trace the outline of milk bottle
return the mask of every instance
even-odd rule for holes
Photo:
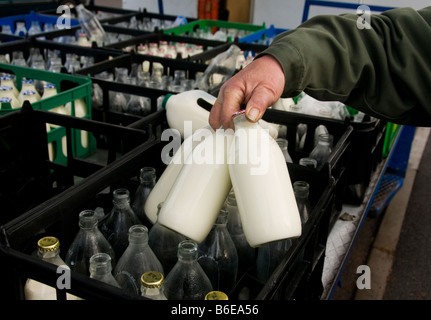
[[[19,92],[15,85],[14,81],[10,75],[4,75],[0,77],[1,81],[0,82],[1,86],[8,86],[12,87],[13,93],[17,99]]]
[[[245,118],[244,110],[233,115],[235,127],[235,138],[230,150],[228,159],[230,175],[244,232],[251,247],[255,247],[272,241],[301,236],[301,221],[290,177],[283,153],[273,138],[257,123],[252,123]]]
[[[3,98],[7,98],[11,100],[9,101],[12,109],[20,108],[21,107],[21,103],[19,102],[17,97],[15,96],[13,92],[13,88],[10,86],[1,86],[0,89],[0,97]]]
[[[40,100],[41,97],[39,93],[37,92],[34,81],[30,79],[23,79],[22,81],[22,85],[21,90],[18,96],[18,98],[22,105],[24,97],[23,96],[24,94],[24,92],[30,91],[34,91],[36,99],[39,100]]]
[[[205,109],[205,106],[210,108],[216,102],[216,97],[215,97],[203,90],[190,90],[173,95],[170,94],[166,95],[162,105],[166,110],[166,115],[168,123],[170,127],[178,130],[181,134],[181,138],[187,138],[188,135],[200,128],[208,126],[209,111]],[[278,125],[267,122],[263,120],[260,120],[260,124],[269,130],[272,137],[276,138],[278,134]],[[185,121],[192,121],[192,128],[191,133],[187,132],[184,127]]]
[[[230,191],[232,185],[231,184],[227,162],[227,153],[233,138],[233,131],[220,129],[215,131],[211,129],[211,134],[195,147],[183,166],[162,207],[158,217],[158,222],[163,225],[199,243],[203,241],[210,231],[226,198]]]
[[[54,237],[49,236],[42,238],[38,242],[38,249],[37,254],[38,258],[50,263],[69,269],[69,268],[59,255],[60,250],[59,247],[60,244],[58,239]],[[24,288],[25,300],[56,300],[56,289],[43,283],[37,281],[32,279],[28,279]],[[66,294],[67,300],[81,300],[81,298],[75,296],[70,294]]]
[[[74,101],[75,112],[74,116],[82,118],[87,115],[87,107],[85,102],[83,98],[81,98]],[[87,131],[81,130],[81,144],[83,148],[87,148],[89,143],[89,135]],[[69,101],[66,106],[67,112],[72,115],[71,108],[71,104]]]
[[[207,135],[211,134],[210,127],[208,126],[198,130],[192,135],[185,139],[170,161],[157,182],[151,191],[144,205],[144,210],[152,224],[156,223],[158,214],[158,207],[159,203],[164,202],[186,160],[192,151]]]

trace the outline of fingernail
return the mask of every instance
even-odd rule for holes
[[[247,113],[246,115],[249,120],[255,122],[259,120],[260,111],[256,108],[251,108]]]

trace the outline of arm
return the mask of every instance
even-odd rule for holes
[[[337,100],[371,115],[393,122],[416,125],[431,126],[431,92],[431,7],[416,11],[408,7],[388,11],[380,15],[371,15],[371,29],[360,29],[355,25],[359,16],[350,14],[335,16],[318,16],[309,20],[297,28],[279,35],[270,46],[252,63],[256,63],[265,56],[270,56],[278,62],[284,76],[283,88],[280,97],[292,97],[303,91],[319,100]],[[237,94],[237,102],[242,99],[242,103],[232,102],[227,97],[233,92],[239,93],[228,82],[221,88],[219,96],[230,103],[217,105],[209,120],[216,124],[219,114],[229,113],[244,103],[248,112],[253,91],[245,86],[241,94]],[[277,71],[254,73],[247,67],[232,78],[232,84],[241,83],[250,83],[252,78],[259,78],[260,83],[266,82],[271,78],[278,78]],[[261,115],[275,98],[271,97],[265,104],[254,105],[258,107]],[[280,89],[279,81],[273,89],[277,96]],[[261,100],[272,95],[260,92]]]

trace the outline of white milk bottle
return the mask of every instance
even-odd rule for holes
[[[58,93],[57,89],[55,84],[50,83],[46,83],[45,85],[44,83],[44,89],[43,94],[41,98],[41,100],[54,96]],[[70,114],[64,105],[60,105],[60,106],[50,109],[49,111],[65,115],[70,115]],[[62,152],[66,157],[67,155],[67,140],[66,136],[62,136]],[[59,127],[59,125],[53,124],[48,124],[54,129]]]
[[[84,99],[82,98],[81,98],[74,101],[75,112],[75,116],[78,117],[82,118],[86,116],[87,114],[87,107]],[[81,144],[83,148],[87,148],[89,143],[89,134],[87,131],[81,130]],[[71,102],[67,103],[66,108],[71,115]]]
[[[21,106],[21,104],[18,99],[14,94],[13,92],[13,88],[10,86],[1,86],[0,89],[0,97],[2,98],[6,98],[10,99],[10,104],[12,109],[20,108]]]
[[[251,247],[256,247],[269,242],[289,238],[301,236],[301,221],[285,159],[281,150],[273,138],[269,135],[268,131],[262,128],[259,124],[248,121],[243,110],[233,115],[235,130],[235,137],[230,149],[228,161],[230,175],[244,232]]]
[[[58,239],[54,237],[49,236],[42,238],[38,241],[38,248],[37,255],[40,259],[58,266],[60,266],[66,269],[70,269],[62,259],[59,255],[60,250],[59,248],[60,244]],[[25,300],[56,300],[57,296],[56,293],[56,289],[38,281],[29,278],[26,282],[24,288]],[[67,293],[66,296],[67,300],[83,300],[76,296]]]
[[[21,103],[22,104],[24,100],[23,99],[24,92],[30,91],[34,91],[36,99],[39,100],[40,100],[41,97],[36,88],[34,80],[28,79],[23,79],[22,81],[22,85],[18,98]]]
[[[206,108],[211,108],[217,98],[203,90],[191,90],[183,92],[174,95],[170,94],[166,95],[161,106],[165,107],[167,120],[170,127],[176,129],[181,133],[181,137],[185,138],[200,128],[208,126],[209,112]],[[278,125],[266,122],[265,120],[260,120],[261,125],[268,129],[272,137],[276,138],[278,134]],[[185,121],[192,121],[192,128],[191,132],[185,129]]]
[[[227,130],[219,129],[215,131],[211,129],[212,134],[208,136],[200,143],[195,147],[183,166],[160,211],[158,218],[158,223],[173,230],[198,243],[202,242],[210,231],[232,187],[229,175],[229,171],[227,163],[227,154],[231,143],[233,139],[233,130]]]
[[[158,207],[159,203],[164,202],[168,194],[176,180],[178,175],[193,149],[204,139],[211,134],[210,125],[206,127],[198,130],[192,135],[185,139],[170,161],[150,193],[144,205],[144,210],[149,219],[153,224],[156,223],[158,215]],[[168,144],[162,152],[169,152],[169,146]]]
[[[16,98],[18,98],[19,92],[15,85],[15,83],[12,77],[12,76],[5,74],[1,76],[1,80],[0,82],[1,86],[8,86],[12,87],[13,92]]]

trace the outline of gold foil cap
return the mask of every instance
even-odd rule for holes
[[[53,251],[59,248],[60,244],[59,240],[55,237],[51,236],[46,236],[48,237],[41,238],[38,242],[38,250],[42,252],[46,252]]]
[[[144,287],[149,288],[157,288],[163,285],[164,279],[163,274],[157,271],[149,271],[144,273],[141,277],[141,283]]]
[[[228,300],[228,296],[223,292],[219,291],[212,291],[208,293],[207,293],[205,297],[205,300]]]

